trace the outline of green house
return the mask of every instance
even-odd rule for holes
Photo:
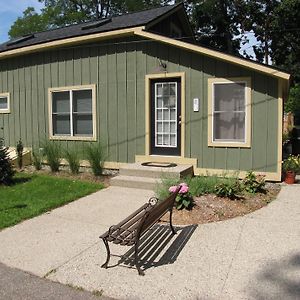
[[[193,165],[195,174],[229,172],[238,170],[241,177],[250,169],[265,175],[268,180],[281,180],[282,140],[282,105],[288,91],[289,74],[271,67],[197,45],[183,6],[179,4],[135,13],[28,35],[0,45],[0,136],[4,137],[6,145],[15,146],[20,138],[26,147],[39,147],[45,139],[53,140],[65,147],[75,147],[79,149],[86,144],[100,141],[106,146],[109,157],[105,167],[118,168],[126,163],[151,161]]]

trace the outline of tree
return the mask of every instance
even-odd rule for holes
[[[239,13],[239,1],[229,0],[217,0],[203,1],[194,0],[190,1],[190,6],[192,23],[196,33],[198,41],[202,44],[223,51],[233,54],[237,54],[239,53],[241,38],[236,38],[240,34],[239,27],[240,20]]]
[[[276,66],[280,67],[287,71],[293,75],[293,83],[300,83],[300,59],[299,61],[300,53],[300,0],[283,0],[280,4],[276,9],[276,13],[273,19],[272,23],[271,42],[270,46],[271,50],[271,56],[272,60]]]
[[[148,9],[162,5],[168,4],[174,1],[166,0],[144,0],[140,1],[132,0],[37,0],[45,5],[40,14],[39,14],[31,7],[27,8],[23,13],[22,17],[18,18],[9,31],[9,36],[12,38],[35,32],[64,26],[108,17],[114,15]]]
[[[33,7],[29,7],[23,12],[23,16],[18,18],[11,27],[8,33],[10,37],[10,38],[14,38],[26,35],[27,34],[48,29],[48,23],[47,16],[43,14],[38,14]]]

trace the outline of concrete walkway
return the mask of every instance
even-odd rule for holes
[[[300,299],[300,185],[284,186],[277,199],[266,207],[246,216],[222,222],[178,228],[178,235],[171,237],[167,226],[156,226],[145,239],[142,246],[142,253],[146,268],[144,277],[138,276],[136,269],[131,267],[132,252],[124,247],[112,247],[112,253],[121,255],[128,251],[126,260],[120,260],[119,256],[113,257],[111,264],[119,264],[106,270],[99,267],[105,260],[105,249],[98,239],[99,234],[103,233],[109,226],[116,223],[142,204],[151,196],[152,192],[143,190],[111,187],[79,200],[63,207],[0,232],[0,262],[52,280],[93,291],[103,291],[103,295],[119,299]],[[150,235],[154,238],[149,242]]]

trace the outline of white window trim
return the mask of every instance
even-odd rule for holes
[[[10,109],[10,93],[0,93],[0,97],[7,98],[7,108],[5,109],[0,109],[0,114],[10,113],[11,112]]]
[[[96,129],[96,86],[94,83],[93,85],[89,85],[71,86],[55,88],[49,88],[48,91],[48,100],[49,122],[49,139],[54,140],[70,140],[77,141],[75,140],[86,141],[95,141],[97,140]],[[71,136],[73,135],[72,131],[70,136],[68,136],[62,135],[64,136],[53,135],[53,130],[52,111],[53,113],[52,106],[52,93],[55,92],[71,91],[82,90],[86,90],[91,88],[92,92],[92,108],[93,130],[93,135],[91,136]],[[73,129],[72,122],[72,118],[70,119],[71,125],[71,132]],[[72,104],[69,105],[73,105],[72,97],[72,95],[70,100]],[[73,93],[70,94],[73,95]]]
[[[213,147],[232,147],[251,148],[251,131],[252,133],[251,124],[251,107],[252,103],[251,94],[251,79],[247,77],[241,77],[237,78],[209,78],[208,81],[208,146]],[[222,84],[223,83],[244,83],[246,87],[245,90],[246,109],[245,110],[245,142],[236,141],[238,142],[232,141],[214,141],[213,136],[213,124],[214,120],[213,115],[214,95],[214,91],[213,86],[218,83]]]

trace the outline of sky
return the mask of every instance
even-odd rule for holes
[[[38,13],[43,6],[43,5],[36,0],[0,0],[0,44],[9,40],[8,36],[8,32],[11,26],[17,18],[22,16],[24,11],[27,7],[31,6],[35,8]],[[254,35],[249,35],[250,43],[243,46],[240,52],[242,55],[243,49],[247,49],[247,53],[253,55],[253,49],[248,47],[258,42],[253,36]]]
[[[0,44],[8,40],[8,34],[7,34],[11,26],[17,18],[22,16],[23,11],[28,7],[31,6],[37,9],[35,11],[39,11],[42,6],[43,5],[37,1],[39,0],[0,0]]]

